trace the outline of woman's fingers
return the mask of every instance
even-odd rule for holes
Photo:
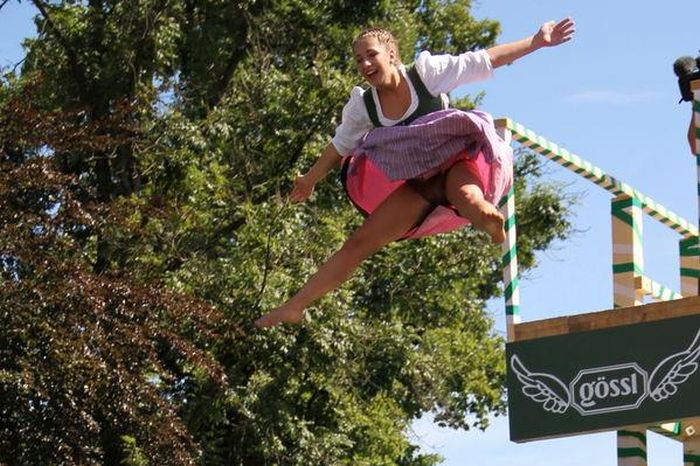
[[[561,20],[557,23],[550,21],[543,24],[541,31],[544,45],[553,46],[561,44],[570,40],[575,32],[575,22],[570,16]]]
[[[570,17],[566,17],[558,22],[556,25],[557,28],[563,28],[575,25],[574,19]]]
[[[297,202],[304,201],[309,198],[313,190],[313,187],[309,187],[304,181],[303,177],[299,176],[294,181],[294,186],[291,193],[290,192],[290,197],[292,200]]]
[[[562,36],[565,40],[569,40],[575,31],[575,23],[572,18],[566,18],[557,23],[554,29],[555,31]]]

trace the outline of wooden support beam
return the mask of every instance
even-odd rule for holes
[[[514,342],[544,337],[606,328],[660,320],[696,314],[700,314],[700,296],[693,296],[681,299],[620,308],[589,313],[554,318],[524,323],[515,326]]]
[[[512,121],[508,118],[503,117],[505,118],[499,118],[494,120],[494,126],[497,128],[508,128],[512,126]]]

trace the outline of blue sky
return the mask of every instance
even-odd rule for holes
[[[700,48],[700,3],[696,0],[667,0],[663,2],[542,0],[535,2],[495,0],[475,2],[473,12],[476,17],[500,20],[503,32],[498,42],[516,40],[534,33],[544,21],[573,16],[578,26],[574,41],[557,48],[542,50],[496,72],[495,79],[467,88],[467,92],[486,90],[482,108],[497,117],[508,116],[636,188],[697,225],[698,211],[695,162],[688,149],[685,136],[690,115],[689,103],[678,105],[679,95],[671,63],[681,55],[697,55]],[[539,258],[540,266],[521,281],[521,312],[524,321],[612,308],[610,194],[548,161],[549,177],[567,184],[565,190],[584,194],[573,221],[580,233]],[[497,418],[486,432],[463,432],[435,428],[426,418],[415,423],[412,434],[425,451],[443,454],[447,466],[477,465],[482,466],[528,465],[547,466],[617,465],[614,433],[605,433],[516,445],[508,440],[507,418]],[[647,216],[644,221],[645,272],[657,281],[678,290],[678,235]],[[0,67],[13,66],[23,55],[19,44],[22,38],[33,33],[32,6],[12,0],[0,11]],[[649,433],[649,465],[654,466],[680,466],[683,458],[680,444]],[[498,331],[504,332],[503,304],[500,300],[489,303]]]

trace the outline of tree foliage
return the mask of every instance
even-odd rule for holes
[[[368,261],[343,288],[314,304],[304,325],[255,332],[249,322],[293,293],[362,220],[343,197],[339,181],[330,178],[305,205],[290,205],[284,196],[295,173],[310,165],[331,134],[352,85],[359,83],[348,48],[352,36],[368,25],[385,25],[398,32],[405,62],[420,48],[449,52],[487,47],[499,33],[496,21],[473,19],[469,1],[222,0],[56,1],[30,0],[36,11],[37,37],[26,41],[27,57],[20,76],[8,72],[0,83],[0,415],[0,462],[11,464],[279,464],[426,465],[439,463],[438,457],[421,453],[406,434],[412,420],[432,411],[439,424],[462,429],[487,427],[489,415],[503,413],[504,358],[502,338],[495,333],[483,303],[500,293],[499,251],[482,234],[468,229],[448,235],[394,243]],[[517,168],[520,261],[526,269],[536,266],[535,253],[569,234],[568,198],[542,180],[534,156],[522,155]]]

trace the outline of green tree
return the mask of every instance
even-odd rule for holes
[[[441,425],[463,429],[487,427],[489,415],[503,413],[504,346],[483,306],[486,300],[500,294],[499,250],[472,229],[441,236],[392,244],[367,262],[343,288],[316,303],[304,325],[256,333],[249,324],[254,317],[283,301],[360,224],[361,218],[343,198],[341,183],[330,178],[306,205],[289,205],[284,196],[295,173],[311,164],[332,132],[351,87],[359,82],[348,47],[352,36],[368,25],[385,25],[398,32],[405,62],[420,48],[449,52],[488,47],[498,34],[498,23],[472,19],[469,1],[220,0],[54,1],[30,0],[37,11],[38,38],[26,41],[27,57],[20,77],[8,73],[0,84],[0,294],[0,346],[4,355],[0,368],[0,461],[12,464],[271,464],[426,465],[439,463],[438,457],[421,454],[405,434],[413,420],[431,411]],[[571,232],[567,217],[570,199],[542,180],[535,156],[524,154],[517,167],[520,260],[526,270],[536,265],[535,254]],[[474,106],[475,97],[461,100],[460,105]]]

